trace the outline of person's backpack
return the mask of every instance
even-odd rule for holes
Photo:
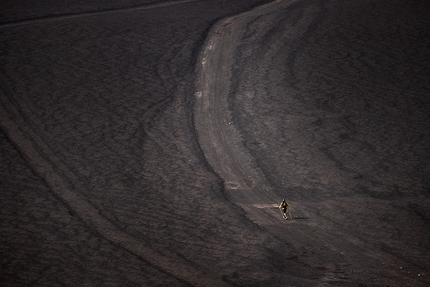
[[[288,208],[289,206],[288,202],[284,201],[283,201],[280,206],[279,208],[282,209],[280,208],[284,209],[282,208]]]

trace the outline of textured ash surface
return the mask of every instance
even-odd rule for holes
[[[1,4],[0,96],[1,150],[0,180],[1,286],[335,286],[429,286],[429,164],[430,146],[429,53],[428,11],[425,1],[297,1],[279,1],[252,9],[269,1],[110,1],[67,4],[38,1],[30,5],[10,0]],[[293,221],[282,220],[276,207],[284,197],[292,204]],[[206,111],[199,113],[200,99],[207,99]]]

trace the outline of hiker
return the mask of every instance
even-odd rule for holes
[[[289,206],[288,202],[284,201],[286,200],[284,198],[281,204],[280,203],[279,209],[281,209],[283,216],[284,219],[288,219],[292,219],[292,218],[291,214],[289,210]],[[288,217],[289,214],[289,218]]]

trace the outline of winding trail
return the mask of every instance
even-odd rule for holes
[[[210,32],[199,56],[196,72],[198,77],[195,95],[196,99],[194,113],[195,125],[199,138],[200,145],[209,163],[215,171],[223,180],[228,198],[243,209],[254,223],[266,225],[277,224],[281,220],[277,208],[279,196],[275,194],[268,184],[263,174],[243,145],[241,135],[232,122],[228,101],[230,85],[231,70],[235,62],[234,55],[236,43],[239,41],[247,23],[259,16],[272,13],[277,10],[280,1],[274,1],[238,15],[226,18],[216,24]],[[292,4],[297,1],[292,1],[287,4]]]
[[[253,221],[269,224],[280,220],[278,210],[265,208],[277,201],[277,197],[267,185],[261,171],[257,168],[249,154],[242,148],[240,135],[233,126],[229,124],[228,105],[227,101],[230,75],[229,67],[233,64],[233,56],[230,44],[241,31],[244,20],[262,13],[267,13],[276,6],[274,2],[244,13],[225,19],[214,26],[200,55],[202,65],[197,67],[199,78],[197,95],[199,95],[196,107],[196,126],[199,133],[200,143],[210,163],[216,171],[225,181],[231,200],[254,216]],[[146,245],[143,241],[129,233],[115,221],[111,219],[86,196],[86,188],[77,175],[60,159],[26,119],[26,113],[5,90],[0,89],[0,128],[10,141],[26,160],[33,172],[46,182],[53,195],[67,207],[71,215],[78,218],[91,229],[114,244],[128,251],[186,285],[199,286],[225,286],[229,284],[218,278],[214,278],[209,270],[201,270],[176,254],[167,255]],[[44,17],[0,24],[0,28],[10,27],[115,13],[158,8],[168,6],[201,2],[196,0],[181,0],[124,9],[49,17]],[[0,81],[9,81],[5,78],[0,78]]]
[[[198,98],[195,117],[201,145],[211,165],[224,180],[231,200],[244,209],[253,221],[268,224],[281,220],[277,209],[269,209],[277,199],[266,183],[263,175],[253,162],[252,157],[242,148],[240,135],[233,125],[229,125],[229,116],[227,99],[230,80],[229,68],[233,62],[233,52],[230,45],[240,33],[245,20],[261,13],[267,13],[276,6],[273,2],[245,13],[225,19],[214,26],[200,55],[202,65],[197,67],[199,77],[198,86]],[[176,254],[166,254],[146,245],[144,241],[127,232],[123,227],[107,215],[85,195],[87,188],[76,174],[58,157],[45,140],[26,119],[28,112],[21,107],[7,91],[0,89],[0,128],[14,146],[25,159],[32,171],[46,183],[53,195],[67,207],[71,215],[78,218],[90,229],[114,244],[128,251],[137,257],[149,263],[162,272],[169,275],[185,285],[200,286],[224,286],[229,285],[221,279],[213,276],[209,270],[202,270]],[[0,24],[0,28],[11,27],[115,13],[158,8],[168,6],[201,2],[196,0],[184,0],[117,10],[39,18]],[[9,80],[1,76],[1,83]]]
[[[354,280],[341,277],[352,261],[367,262],[369,258],[381,256],[365,244],[336,230],[323,219],[315,217],[311,221],[301,224],[294,221],[283,226],[294,232],[286,233],[279,225],[282,220],[277,207],[280,198],[273,190],[252,157],[243,145],[241,135],[232,121],[228,100],[232,75],[231,70],[235,63],[235,46],[243,34],[247,24],[257,17],[276,11],[280,5],[292,5],[299,0],[277,1],[219,21],[211,30],[199,56],[196,69],[197,77],[194,113],[194,124],[198,134],[199,142],[207,160],[213,169],[224,182],[226,195],[231,201],[243,209],[250,220],[259,225],[263,225],[271,232],[289,244],[293,250],[315,250],[324,263],[324,277],[318,279],[323,283],[337,281],[343,283]],[[46,182],[52,192],[69,210],[72,215],[80,219],[91,229],[111,242],[153,265],[161,271],[177,279],[185,285],[200,286],[226,286],[226,282],[214,277],[210,270],[202,270],[176,254],[167,254],[147,246],[142,240],[130,234],[119,224],[107,216],[85,194],[86,187],[67,165],[55,154],[44,140],[26,120],[25,113],[8,93],[0,89],[0,128],[27,161],[32,170]],[[7,27],[33,23],[44,22],[144,9],[150,9],[173,5],[201,2],[196,0],[183,0],[126,9],[36,19],[0,25],[0,27]],[[305,254],[294,257],[297,262],[310,269],[320,268],[314,258]],[[380,262],[385,262],[387,257],[381,257]]]

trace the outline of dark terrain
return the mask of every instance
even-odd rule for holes
[[[430,19],[426,1],[329,0],[325,1],[133,1],[76,1],[72,3],[45,1],[6,1],[0,4],[0,109],[1,152],[0,179],[0,284],[4,286],[429,286],[430,232],[430,81],[427,74],[430,67]],[[283,221],[277,207],[284,197],[290,202],[293,220]]]

